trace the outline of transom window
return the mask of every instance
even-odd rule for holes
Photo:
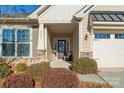
[[[2,45],[2,56],[15,56],[19,57],[24,56],[29,56],[30,46],[30,30],[28,29],[3,29],[2,32],[2,42],[3,40]]]
[[[95,33],[95,39],[110,39],[110,34],[97,33]]]
[[[124,39],[124,34],[115,34],[115,39]]]

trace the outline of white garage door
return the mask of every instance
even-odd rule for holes
[[[98,63],[98,67],[124,67],[124,34],[103,34],[99,33],[95,34],[94,32],[93,47],[93,58],[96,59],[97,63]]]

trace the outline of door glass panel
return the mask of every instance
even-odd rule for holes
[[[66,52],[66,41],[64,40],[58,40],[58,52],[63,53],[65,54]]]

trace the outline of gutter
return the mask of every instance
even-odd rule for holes
[[[51,6],[52,5],[47,5],[43,6],[42,10],[37,13],[38,16],[41,14]]]
[[[91,10],[94,6],[95,5],[86,5],[78,11],[74,16],[77,17],[82,17]]]
[[[82,7],[79,11],[74,14],[72,20],[79,21],[81,21],[86,14],[95,6],[93,5],[86,5]]]
[[[124,22],[98,22],[96,21],[92,23],[92,26],[124,26]]]

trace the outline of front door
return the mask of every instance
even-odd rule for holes
[[[58,40],[58,53],[64,54],[65,57],[66,54],[66,40]]]

